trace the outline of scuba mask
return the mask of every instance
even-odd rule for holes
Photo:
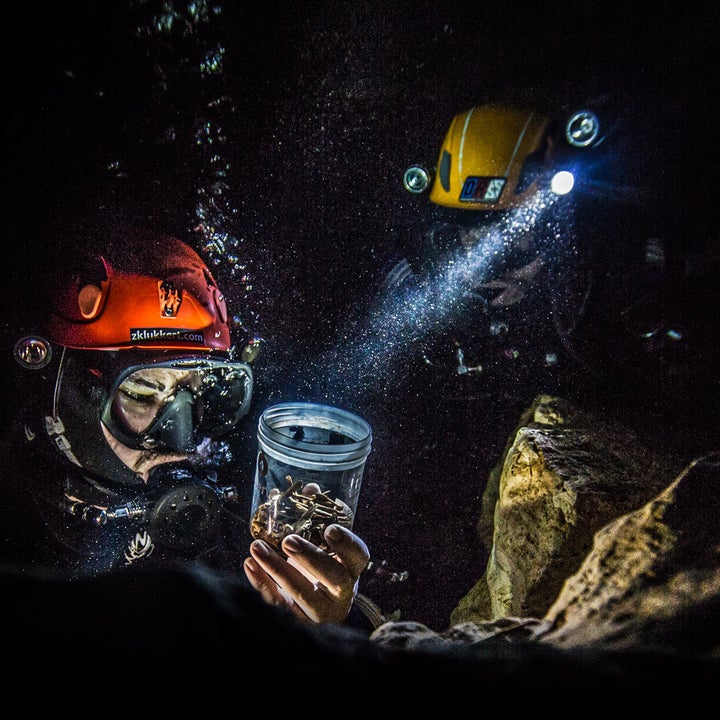
[[[252,371],[246,363],[206,358],[182,358],[156,363],[130,366],[120,374],[110,392],[101,414],[101,420],[111,434],[127,447],[138,450],[163,448],[185,453],[193,452],[202,438],[216,438],[228,432],[247,414],[251,402],[253,380]]]

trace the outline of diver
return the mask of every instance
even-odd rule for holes
[[[207,265],[189,245],[173,236],[126,229],[101,237],[97,247],[48,251],[47,270],[32,275],[32,313],[11,347],[20,390],[10,403],[21,427],[16,436],[3,438],[2,560],[20,571],[51,571],[71,580],[172,564],[193,564],[242,576],[268,603],[289,608],[297,617],[311,622],[344,621],[357,594],[358,578],[370,561],[366,544],[348,529],[333,525],[326,529],[327,553],[298,536],[286,537],[282,554],[249,535],[246,464],[235,456],[232,442],[251,408],[254,380],[252,365],[258,351],[258,342],[239,321],[232,320],[224,297]]]

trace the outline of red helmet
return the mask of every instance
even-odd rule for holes
[[[139,243],[131,255],[122,247],[109,254],[95,255],[79,270],[61,280],[55,296],[48,329],[51,341],[68,348],[111,350],[133,349],[158,350],[227,351],[230,347],[230,333],[225,299],[207,266],[196,252],[183,242],[172,236],[162,236]]]

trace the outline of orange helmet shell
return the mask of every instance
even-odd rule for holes
[[[50,340],[69,348],[115,350],[128,349],[161,350],[227,351],[230,346],[230,333],[225,300],[208,268],[198,254],[182,241],[172,237],[162,237],[145,246],[135,255],[120,253],[110,258],[105,255],[95,255],[90,266],[66,279],[59,288],[51,315],[49,330]]]

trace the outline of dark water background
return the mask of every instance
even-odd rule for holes
[[[442,627],[456,603],[482,573],[488,555],[475,536],[484,485],[522,411],[539,391],[558,392],[594,402],[626,396],[628,418],[651,414],[660,428],[658,442],[675,441],[688,456],[717,442],[714,372],[693,398],[673,397],[672,383],[647,381],[644,400],[631,387],[601,385],[564,362],[553,373],[519,367],[499,378],[436,378],[417,367],[401,338],[377,344],[370,310],[385,272],[421,219],[420,203],[402,190],[402,172],[410,162],[433,157],[453,114],[512,88],[562,103],[608,95],[625,124],[624,180],[603,190],[610,201],[626,193],[639,194],[647,233],[675,238],[678,246],[704,249],[716,237],[717,133],[711,108],[716,91],[717,8],[674,2],[657,2],[650,14],[619,3],[575,2],[553,3],[311,2],[270,1],[237,3],[77,2],[17,9],[4,20],[4,236],[12,277],[4,286],[6,355],[17,337],[16,318],[32,302],[33,260],[53,253],[53,232],[69,213],[119,213],[194,239],[241,320],[263,339],[254,409],[239,440],[238,465],[251,477],[257,416],[266,405],[287,400],[308,400],[342,406],[363,416],[375,431],[356,526],[376,557],[411,575],[387,600],[386,610],[402,607],[402,616]]]

